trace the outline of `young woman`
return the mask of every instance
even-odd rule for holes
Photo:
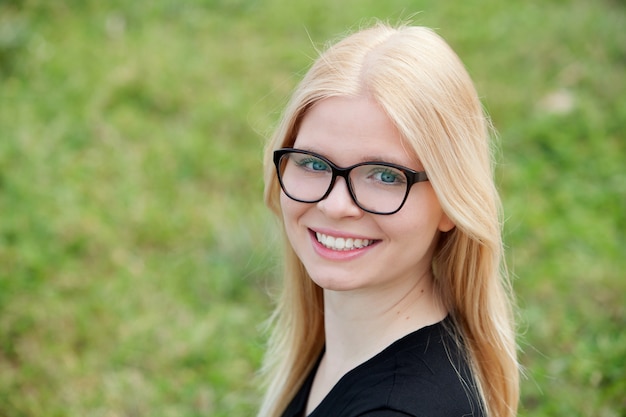
[[[274,316],[273,331],[264,366],[269,383],[259,417],[446,416],[515,416],[518,399],[518,369],[509,290],[503,264],[499,197],[494,185],[488,124],[472,82],[456,54],[431,30],[419,27],[392,28],[382,24],[351,35],[323,52],[298,86],[267,149],[265,160],[266,202],[280,219],[286,236],[284,286]]]

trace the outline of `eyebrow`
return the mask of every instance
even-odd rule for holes
[[[401,161],[393,157],[389,158],[378,155],[366,155],[355,162],[355,164],[367,162],[384,162],[406,167],[410,169],[417,170],[421,170],[422,168],[420,161],[411,161],[411,164],[416,164],[420,168],[413,168],[408,165],[405,161]],[[303,147],[293,148],[298,149],[315,153],[321,155],[330,160],[334,162],[326,153],[322,152],[317,149],[310,147]]]

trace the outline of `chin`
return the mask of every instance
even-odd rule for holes
[[[327,275],[320,279],[320,278],[313,275],[310,275],[313,282],[324,290],[341,292],[353,290],[358,289],[362,287],[362,283],[355,282],[353,278],[330,277]]]

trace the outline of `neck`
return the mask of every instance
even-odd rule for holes
[[[326,350],[324,362],[341,375],[378,353],[398,339],[414,331],[442,320],[447,313],[434,289],[432,275],[428,273],[407,287],[369,290],[362,290],[354,292],[340,292],[324,290]]]
[[[386,288],[372,288],[353,291],[338,291],[324,290],[324,312],[326,345],[325,352],[316,374],[307,405],[307,415],[317,406],[343,375],[383,350],[395,341],[416,330],[442,320],[447,313],[435,291],[431,274],[427,273],[417,280],[401,285],[392,285]]]

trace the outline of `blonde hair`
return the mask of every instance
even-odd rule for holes
[[[412,148],[422,163],[443,209],[456,226],[452,231],[441,235],[433,261],[433,270],[437,287],[463,341],[487,415],[491,417],[510,417],[516,415],[519,395],[519,377],[509,283],[504,265],[501,235],[501,207],[493,176],[493,164],[489,135],[489,125],[472,82],[460,60],[443,39],[428,28],[407,26],[394,28],[381,23],[347,37],[330,48],[318,58],[295,91],[265,152],[265,202],[280,219],[279,186],[271,159],[273,150],[293,145],[301,121],[309,107],[326,97],[367,95],[379,104],[401,133],[407,147]],[[323,349],[324,339],[322,290],[312,282],[290,245],[285,244],[284,273],[282,293],[273,316],[273,329],[264,365],[268,384],[259,417],[278,417],[297,391]]]

